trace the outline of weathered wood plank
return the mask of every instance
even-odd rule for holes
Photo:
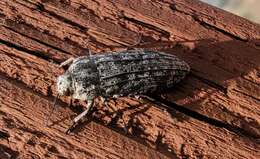
[[[122,113],[124,119],[128,126],[132,138],[143,139],[143,142],[167,154],[169,153],[174,156],[180,157],[191,156],[189,157],[207,156],[230,157],[243,158],[243,154],[252,158],[258,155],[258,145],[253,138],[249,138],[245,136],[231,132],[223,128],[217,128],[211,125],[196,120],[191,117],[173,111],[169,112],[166,112],[153,106],[153,104],[140,104],[134,101],[126,99],[119,100],[117,105],[118,111]],[[54,82],[55,74],[60,71],[55,64],[51,64],[47,61],[31,55],[30,56],[25,53],[3,45],[1,45],[1,62],[3,70],[8,76],[18,79],[45,95],[52,94],[50,90],[54,89]],[[98,120],[117,129],[122,129],[123,125],[121,120],[111,114],[111,111],[98,102],[96,108],[98,110],[94,115]],[[3,103],[5,113],[9,113],[8,109],[22,110],[27,109],[26,112],[31,112],[32,106],[28,106],[28,108],[23,108],[25,106],[19,105],[15,108],[7,106]],[[62,125],[62,122],[58,124],[59,132],[64,132],[68,125]],[[229,151],[226,153],[220,153],[227,149],[228,146]],[[35,117],[28,114],[27,117],[32,119]],[[5,65],[5,61],[9,61],[10,65]],[[130,106],[123,100],[127,100],[132,106]],[[38,110],[41,111],[46,111],[45,116],[50,110]],[[20,68],[20,71],[15,71],[16,67]],[[66,103],[69,99],[62,98]],[[37,117],[37,121],[41,119],[44,117]],[[232,146],[229,145],[232,139]],[[8,97],[3,96],[3,100]],[[84,133],[82,129],[79,133]],[[62,112],[62,114],[67,114],[69,113]],[[3,91],[4,95],[8,94]],[[212,141],[212,143],[208,143],[208,141]],[[161,132],[163,136],[160,135]]]
[[[55,79],[57,75],[61,74],[62,70],[57,68],[57,64],[69,57],[87,55],[89,49],[95,52],[110,50],[115,46],[125,46],[138,43],[138,36],[142,35],[141,42],[156,42],[145,47],[149,48],[156,45],[158,50],[162,50],[176,55],[182,58],[192,66],[192,74],[171,92],[166,95],[168,99],[208,117],[217,119],[223,122],[243,129],[248,133],[248,137],[260,138],[260,115],[258,109],[260,98],[259,63],[260,59],[259,48],[257,41],[260,37],[260,26],[244,19],[196,1],[186,0],[166,1],[107,1],[103,0],[93,1],[83,1],[73,0],[66,4],[52,0],[43,1],[37,0],[14,1],[2,0],[0,4],[0,32],[0,71],[8,76],[23,82],[29,87],[45,95],[53,96],[56,94],[55,87]],[[253,141],[248,141],[246,137],[236,135],[231,132],[208,125],[190,118],[181,122],[177,122],[177,126],[172,126],[179,118],[171,118],[169,114],[165,114],[160,110],[150,106],[148,111],[137,115],[133,124],[129,118],[139,109],[127,110],[123,114],[135,131],[140,130],[139,138],[143,138],[147,142],[154,146],[157,141],[158,132],[166,130],[163,144],[179,156],[189,155],[195,158],[198,154],[207,155],[203,141],[213,140],[218,146],[209,144],[210,157],[216,155],[220,157],[226,155],[218,152],[225,151],[225,147],[233,147],[228,145],[228,138],[235,138],[235,146],[227,152],[232,154],[241,150],[244,154],[251,153],[245,146],[247,141],[252,146],[252,158],[258,155],[257,147]],[[95,117],[110,124],[115,122],[104,107],[99,106]],[[165,45],[159,40],[170,41],[181,40],[186,42],[175,45]],[[219,139],[226,135],[218,133],[223,130],[229,136],[223,141]],[[127,108],[124,102],[117,106],[119,110]],[[182,136],[181,140],[183,147],[174,139],[178,136]],[[174,132],[180,127],[186,130]],[[201,139],[196,139],[196,136],[207,136]],[[68,102],[67,98],[62,98],[63,101]],[[184,146],[196,143],[190,147]],[[118,125],[112,127],[118,129]],[[194,155],[195,151],[200,153]],[[149,124],[150,119],[153,124]]]
[[[1,34],[1,39],[21,47],[28,49],[37,55],[46,57],[50,60],[60,62],[71,56],[76,56],[83,55],[86,51],[88,46],[95,51],[108,49],[106,45],[113,45],[118,33],[109,35],[116,28],[125,34],[123,40],[127,43],[124,39],[131,39],[132,43],[136,38],[134,34],[137,26],[143,28],[139,31],[144,35],[156,39],[160,36],[170,40],[179,39],[200,40],[196,42],[185,43],[179,47],[169,49],[162,47],[161,50],[176,54],[186,60],[192,67],[194,74],[204,80],[197,80],[202,87],[197,89],[201,90],[205,87],[210,90],[215,90],[214,85],[223,88],[216,94],[227,101],[234,100],[237,102],[246,101],[251,104],[252,109],[250,114],[241,112],[247,112],[248,105],[217,101],[218,104],[203,104],[204,100],[196,103],[200,109],[195,110],[208,116],[214,115],[216,118],[228,123],[233,124],[259,136],[259,116],[256,112],[259,101],[259,83],[257,73],[259,70],[259,54],[256,46],[252,47],[248,43],[242,42],[245,37],[243,33],[248,33],[247,37],[256,38],[260,35],[258,31],[259,26],[229,14],[225,14],[212,7],[215,12],[208,14],[212,21],[210,25],[217,24],[212,27],[206,27],[199,23],[205,21],[209,23],[210,18],[205,20],[205,13],[209,8],[201,3],[197,6],[203,8],[200,12],[195,12],[194,5],[186,11],[183,7],[190,4],[190,1],[170,3],[153,2],[151,3],[116,1],[116,3],[101,1],[99,3],[88,1],[83,3],[75,0],[68,4],[62,4],[56,1],[46,1],[44,4],[39,1],[7,1],[1,3],[3,10],[1,14],[5,15],[4,23],[3,31]],[[236,26],[237,34],[232,36],[218,30],[220,29],[225,30],[227,33],[231,28],[227,25]],[[123,23],[120,27],[116,25],[108,28],[107,19],[112,23]],[[218,19],[214,18],[215,14],[220,14],[224,18],[218,23]],[[94,42],[92,32],[99,32],[102,30],[107,30],[101,34],[96,34]],[[252,130],[247,128],[247,124],[251,123],[248,118],[253,121]],[[223,111],[222,115],[215,112],[215,108]],[[173,98],[176,100],[179,92],[174,92]],[[109,39],[105,41],[99,40],[104,38],[104,33]],[[194,103],[186,103],[185,107],[191,107]],[[182,90],[190,94],[195,90]],[[209,95],[205,101],[213,101]],[[235,22],[226,20],[229,18],[234,18]],[[95,22],[99,17],[101,19],[97,25]],[[226,23],[227,27],[223,28],[222,23]],[[173,12],[173,4],[177,12]],[[206,79],[209,85],[204,85]],[[71,12],[63,11],[65,8]],[[188,26],[193,23],[193,28]],[[243,27],[237,24],[243,23]],[[239,36],[235,40],[233,36]],[[57,15],[63,18],[58,19]],[[200,21],[199,20],[193,17],[199,17]],[[163,8],[163,12],[159,8]],[[120,10],[124,10],[123,14]],[[14,34],[17,38],[13,38]],[[224,111],[221,107],[225,107]]]

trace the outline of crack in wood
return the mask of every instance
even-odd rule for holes
[[[196,21],[202,26],[207,28],[208,29],[214,30],[215,32],[215,30],[227,36],[232,38],[233,39],[238,40],[244,42],[248,42],[248,39],[246,39],[240,38],[240,37],[226,31],[225,30],[218,27],[210,24],[206,22],[199,19],[197,15],[193,15],[192,18]]]
[[[10,27],[6,26],[4,26],[5,28],[10,30],[18,34],[30,39],[35,41],[46,46],[61,52],[65,53],[69,55],[71,55],[71,53],[66,51],[62,49],[60,49],[60,48],[45,42],[36,38],[34,38],[32,37],[17,31],[17,30],[14,29]]]
[[[240,93],[255,100],[259,102],[260,102],[260,99],[258,98],[243,92],[244,91],[241,91],[237,89],[233,89],[233,91]]]
[[[168,40],[171,36],[172,35],[168,32],[162,29],[150,24],[144,22],[136,19],[125,16],[121,17],[126,20],[139,25],[144,26],[148,28],[156,31],[160,33],[166,37]]]
[[[83,33],[87,33],[87,31],[89,35],[91,31],[96,31],[96,30],[106,35],[107,35],[106,28],[101,27],[97,25],[93,26],[89,25],[91,20],[91,18],[90,13],[94,18],[95,16],[94,20],[97,20],[98,16],[93,12],[95,11],[89,10],[89,11],[87,24],[84,24],[88,26],[85,26],[73,20],[60,15],[53,11],[46,9],[43,3],[37,2],[38,3],[34,4],[38,9],[39,10],[48,14],[56,19],[73,27],[79,28],[77,29]],[[115,35],[111,37],[106,38],[109,40],[114,43],[116,43],[120,45],[123,45],[132,44],[128,42],[130,41],[124,41],[123,39],[119,40],[116,39],[118,38],[122,38],[120,34],[120,36],[115,36]],[[111,27],[115,27],[116,25],[112,23],[110,23],[110,24]],[[106,43],[98,42],[99,43],[106,46]],[[83,16],[86,16],[86,14],[82,12]],[[58,2],[59,5],[62,5],[62,3]],[[51,5],[54,5],[55,3],[53,4],[50,2]],[[107,21],[100,21],[103,22],[109,22]],[[56,6],[57,8],[62,9],[60,8]],[[127,31],[129,30],[125,30],[123,31]],[[90,37],[94,38],[93,36]],[[112,38],[117,37],[114,39]],[[122,28],[120,29],[125,29],[123,28]],[[121,30],[119,29],[118,29],[116,30]],[[98,29],[100,30],[97,30]]]
[[[214,31],[217,31],[227,36],[233,38],[231,39],[235,39],[243,42],[248,42],[248,39],[244,39],[231,33],[211,24],[208,23],[202,20],[201,21],[199,15],[195,14],[191,14],[189,13],[178,9],[175,4],[169,4],[170,7],[172,11],[175,11],[186,15],[191,17],[195,21],[199,23],[199,24],[207,29],[210,29]],[[190,8],[192,11],[194,10]]]
[[[256,134],[251,133],[237,126],[232,125],[228,123],[225,123],[219,120],[212,118],[209,117],[187,108],[170,101],[161,97],[157,95],[150,95],[148,96],[157,101],[159,101],[155,103],[158,104],[163,107],[166,108],[167,111],[175,110],[184,114],[188,116],[193,118],[211,125],[216,126],[214,127],[224,128],[238,135],[243,135],[249,138],[256,139],[260,139],[260,136]]]
[[[0,38],[0,43],[4,44],[12,48],[14,48],[20,51],[22,51],[29,54],[33,55],[49,62],[54,63],[56,62],[54,61],[46,55],[45,55],[41,52],[33,51],[23,47],[17,45],[7,41],[5,41],[1,39]]]
[[[228,92],[228,89],[225,87],[211,80],[207,79],[195,74],[196,73],[191,72],[190,75],[197,79],[198,79],[204,83],[205,83],[210,86],[220,91],[225,94],[229,93]]]
[[[39,10],[43,12],[45,12],[57,19],[74,27],[80,28],[79,29],[82,33],[83,31],[83,33],[88,31],[88,27],[87,29],[86,27],[79,24],[69,19],[59,15],[52,11],[46,10],[43,4],[38,2],[37,2],[36,6],[38,9]]]

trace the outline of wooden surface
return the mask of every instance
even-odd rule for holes
[[[90,1],[84,0],[59,1],[51,0],[0,0],[0,88],[0,100],[1,130],[10,133],[9,143],[0,137],[0,158],[16,157],[27,158],[106,158],[260,158],[259,144],[260,134],[260,80],[259,76],[260,64],[260,25],[248,21],[244,19],[195,0],[134,1],[116,0],[107,1],[103,0]],[[186,115],[177,111],[171,110],[166,111],[151,103],[125,98],[118,99],[116,106],[119,113],[114,115],[111,110],[103,106],[98,100],[90,122],[84,123],[81,128],[71,135],[65,135],[64,132],[72,119],[85,103],[75,101],[72,108],[66,107],[70,99],[63,96],[57,105],[61,106],[54,113],[51,118],[54,123],[50,128],[45,125],[45,121],[51,110],[52,102],[56,94],[55,83],[56,77],[63,73],[63,69],[58,68],[59,63],[71,57],[87,55],[89,49],[93,54],[124,49],[133,45],[137,48],[151,49],[165,52],[176,55],[189,63],[192,69],[191,74],[170,92],[164,94],[167,100],[176,103],[181,107],[197,112]],[[121,117],[126,120],[130,133],[125,136]],[[199,113],[203,118],[197,118]]]

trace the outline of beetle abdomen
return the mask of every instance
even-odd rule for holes
[[[188,64],[174,56],[156,52],[148,51],[140,51],[134,50],[132,51],[125,51],[117,53],[101,55],[94,57],[95,62],[99,73],[100,84],[99,88],[104,96],[122,95],[123,96],[131,94],[139,94],[150,93],[163,90],[171,87],[182,79],[189,72],[189,68]]]

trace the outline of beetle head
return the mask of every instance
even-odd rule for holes
[[[70,75],[65,73],[65,74],[62,75],[57,78],[57,90],[59,95],[69,95],[73,93],[72,90],[72,79]]]

